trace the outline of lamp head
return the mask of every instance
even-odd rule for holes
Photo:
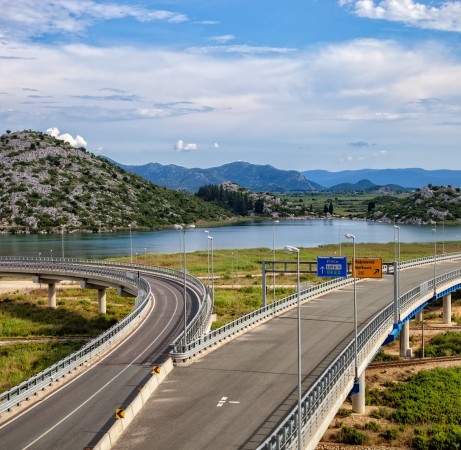
[[[284,249],[284,251],[291,253],[299,253],[299,249],[295,247],[291,246],[285,246]]]
[[[345,238],[355,240],[355,236],[353,234],[347,233],[345,234]]]

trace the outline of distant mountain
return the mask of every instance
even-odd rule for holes
[[[126,170],[136,174],[156,184],[172,189],[182,189],[191,192],[195,192],[202,186],[210,184],[220,184],[224,182],[232,182],[254,192],[273,192],[277,193],[292,192],[318,191],[324,189],[319,184],[311,182],[302,174],[294,170],[281,170],[269,165],[256,165],[245,162],[233,162],[222,166],[205,169],[194,168],[190,169],[174,165],[162,165],[158,163],[151,163],[139,166],[118,164]]]
[[[426,170],[418,168],[409,168],[405,169],[372,169],[350,170],[335,172],[331,172],[324,170],[309,170],[301,172],[307,179],[326,187],[331,187],[343,183],[356,183],[364,179],[370,180],[373,183],[380,186],[384,185],[393,184],[409,188],[416,188],[425,186],[429,184],[445,186],[443,185],[461,186],[461,170]]]
[[[407,192],[412,190],[412,188],[404,188],[396,184],[376,185],[369,180],[365,179],[355,183],[343,183],[335,185],[325,189],[326,191],[333,192],[378,192],[378,191],[390,193],[396,193]]]
[[[61,232],[63,226],[66,232],[79,231],[103,231],[133,228],[144,229],[181,223],[190,223],[200,220],[217,220],[229,217],[230,213],[193,195],[160,187],[102,158],[89,153],[83,148],[74,148],[67,143],[43,133],[31,131],[8,132],[0,136],[0,233],[7,232],[29,233],[42,232]]]

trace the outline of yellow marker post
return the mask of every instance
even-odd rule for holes
[[[125,410],[123,409],[116,409],[115,415],[116,419],[121,419],[125,418]]]
[[[161,370],[160,366],[153,366],[152,371],[152,375],[156,375],[160,374],[160,368]]]

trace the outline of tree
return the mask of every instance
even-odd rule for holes
[[[326,203],[324,206],[324,213],[327,214],[329,210],[328,207],[328,206]]]
[[[329,214],[333,214],[333,204],[330,200],[330,202],[328,210]]]
[[[255,201],[254,206],[254,210],[255,214],[262,214],[264,211],[264,200],[260,198],[259,198]]]

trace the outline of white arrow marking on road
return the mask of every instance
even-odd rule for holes
[[[222,399],[218,402],[217,407],[222,407],[225,403],[227,399],[227,397],[222,397]]]

